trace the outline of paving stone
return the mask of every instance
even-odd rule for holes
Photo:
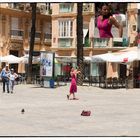
[[[78,86],[78,91],[76,95],[79,100],[67,100],[66,96],[69,91],[69,84],[66,86],[62,86],[55,88],[43,88],[36,85],[19,84],[15,86],[15,90],[13,94],[2,93],[2,85],[0,85],[0,136],[140,136],[140,89],[103,89],[98,87],[92,86]],[[91,116],[86,117],[80,115],[83,110],[91,110]],[[20,110],[24,108],[25,112],[23,115]]]

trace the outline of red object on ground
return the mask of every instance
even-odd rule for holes
[[[90,116],[91,115],[91,111],[87,111],[83,110],[81,114],[81,116]]]

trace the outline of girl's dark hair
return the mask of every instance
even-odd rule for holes
[[[100,8],[101,10],[103,6],[105,6],[109,7],[110,12],[108,13],[107,17],[108,19],[111,15],[112,17],[112,7],[110,3],[101,3]]]
[[[112,10],[112,6],[111,3],[107,3],[105,2],[100,4],[100,8],[103,8],[101,7],[105,6],[109,7],[110,10]]]

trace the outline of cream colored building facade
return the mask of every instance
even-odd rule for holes
[[[77,36],[76,31],[77,3],[52,3],[47,5],[43,3],[37,3],[37,14],[36,29],[36,33],[35,46],[34,51],[50,51],[55,52],[56,57],[61,57],[65,59],[65,57],[76,57],[76,52]],[[31,16],[31,11],[29,3],[21,3],[17,4],[9,3],[1,3],[0,6],[0,55],[3,56],[10,54],[15,54],[20,57],[24,55],[28,52],[29,48],[30,40]],[[118,39],[118,37],[114,37],[113,39],[105,40],[101,44],[102,41],[95,36],[95,32],[97,32],[95,27],[96,3],[83,3],[83,31],[84,57],[89,57],[93,55],[98,54],[106,53],[111,51],[112,52],[123,49],[126,47],[133,47],[136,34],[137,34],[138,22],[138,15],[139,3],[128,3],[126,9],[126,17],[127,17],[125,34],[129,43],[125,46],[114,46],[114,42],[123,39]],[[88,71],[92,76],[99,75],[99,73],[97,73],[98,67],[97,65],[88,62]],[[57,64],[57,68],[56,74],[62,74],[62,64]],[[116,71],[118,71],[118,66],[114,66],[116,67]]]
[[[11,54],[15,55],[19,57],[23,56],[28,53],[29,49],[30,42],[31,22],[31,9],[29,3],[1,3],[0,6],[0,55],[3,56]],[[52,26],[51,22],[51,18],[49,6],[48,8],[47,5],[43,3],[44,4],[37,4],[37,10],[36,25],[36,29],[35,42],[34,51],[49,50],[50,52],[51,44],[51,26]],[[16,65],[15,63],[16,70],[16,72],[18,68],[18,64]],[[43,8],[46,10],[39,10],[39,8]]]

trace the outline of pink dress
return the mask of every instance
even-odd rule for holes
[[[76,79],[77,81],[75,74],[72,74],[71,79],[72,77],[71,82],[70,89],[70,93],[74,93],[77,92],[77,86]]]
[[[98,17],[97,21],[97,25],[99,32],[100,38],[112,38],[113,36],[111,32],[112,24],[109,23],[109,19],[108,18],[103,20],[102,21],[100,17]]]

